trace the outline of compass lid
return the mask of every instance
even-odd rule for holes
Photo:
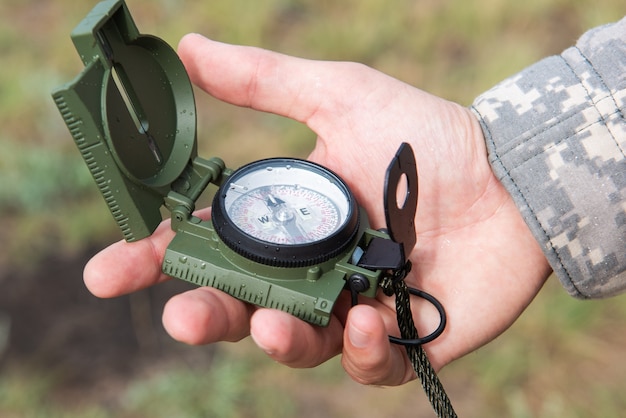
[[[197,154],[196,133],[196,112],[192,86],[185,69],[177,54],[165,41],[153,36],[140,34],[123,0],[107,0],[99,3],[73,31],[71,37],[85,67],[76,79],[53,92],[53,96],[111,211],[129,241],[150,235],[161,220],[160,207],[170,188]]]
[[[196,129],[195,104],[192,87],[184,67],[174,50],[165,42],[157,37],[140,34],[124,2],[119,0],[100,3],[74,31],[71,36],[82,59],[99,60],[106,70],[101,84],[102,116],[106,138],[120,167],[133,179],[155,187],[169,185],[179,177],[193,152],[196,140]]]

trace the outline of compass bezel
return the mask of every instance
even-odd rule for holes
[[[252,261],[266,265],[278,267],[304,267],[322,263],[342,253],[354,242],[359,226],[359,208],[355,198],[346,184],[337,174],[326,168],[310,161],[294,158],[271,158],[255,161],[243,166],[231,174],[228,178],[220,187],[214,197],[212,208],[212,221],[216,232],[224,244],[233,251]],[[340,226],[331,234],[319,240],[300,244],[275,243],[259,239],[249,234],[238,226],[231,218],[225,204],[226,193],[237,180],[258,169],[269,165],[278,166],[291,166],[307,170],[329,181],[340,190],[347,203],[348,211]]]

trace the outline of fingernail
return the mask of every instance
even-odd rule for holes
[[[358,328],[354,325],[350,324],[348,328],[348,337],[352,345],[357,348],[365,348],[368,344],[371,339],[369,335]]]
[[[271,356],[275,353],[275,350],[271,348],[266,346],[266,345],[259,342],[260,341],[256,339],[254,334],[252,333],[250,334],[255,344],[263,351],[268,355]]]

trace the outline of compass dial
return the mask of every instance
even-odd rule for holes
[[[320,166],[303,160],[275,158],[256,162],[240,168],[222,185],[214,200],[212,217],[218,233],[224,242],[233,250],[255,261],[275,266],[303,266],[325,261],[342,251],[351,242],[358,227],[358,208],[352,195],[346,185],[335,174]]]
[[[262,186],[241,195],[233,201],[228,209],[229,215],[233,223],[254,237],[267,242],[289,244],[299,244],[317,241],[326,237],[334,232],[341,224],[341,217],[345,218],[346,208],[342,213],[332,200],[316,191],[296,185],[287,185]],[[236,194],[240,186],[231,188],[231,194]]]

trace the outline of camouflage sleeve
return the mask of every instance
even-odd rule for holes
[[[557,276],[572,295],[582,298],[596,298],[610,296],[626,290],[626,106],[626,17],[619,22],[591,30],[582,36],[578,43],[561,54],[541,61],[499,84],[476,99],[472,107],[482,126],[493,171],[512,196]]]

